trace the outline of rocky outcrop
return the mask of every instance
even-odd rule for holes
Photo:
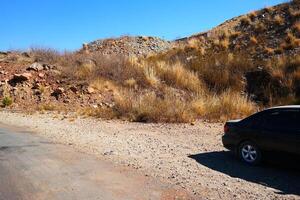
[[[144,56],[153,53],[157,53],[165,51],[170,49],[174,45],[170,42],[156,37],[147,37],[143,36],[133,37],[132,37],[127,36],[118,38],[114,39],[111,39],[97,40],[88,44],[84,44],[83,47],[82,52],[97,52],[101,53],[105,55],[116,54],[120,54],[128,56],[131,55],[140,56]]]
[[[10,79],[8,83],[13,86],[16,86],[16,84],[21,83],[22,83],[29,80],[32,76],[31,73],[23,73],[21,74],[14,74],[12,79]]]

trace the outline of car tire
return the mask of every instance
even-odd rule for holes
[[[247,141],[240,144],[238,150],[238,155],[240,159],[240,160],[249,165],[250,165],[254,166],[259,164],[261,161],[261,156],[262,158],[261,152],[257,145],[254,143],[250,141]]]

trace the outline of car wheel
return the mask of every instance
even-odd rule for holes
[[[247,141],[240,144],[238,154],[239,152],[239,158],[244,162],[251,165],[257,165],[260,163],[261,159],[261,152],[259,148],[253,142]]]

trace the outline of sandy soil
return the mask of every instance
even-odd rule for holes
[[[222,147],[221,140],[223,125],[199,122],[193,126],[188,124],[146,124],[117,121],[106,121],[95,119],[71,118],[62,115],[44,114],[25,115],[25,114],[2,111],[0,115],[0,122],[11,125],[25,126],[39,134],[55,142],[69,145],[80,151],[95,155],[102,159],[107,159],[120,165],[129,166],[145,174],[159,179],[172,185],[180,186],[195,195],[196,198],[217,199],[300,199],[300,170],[267,164],[260,167],[250,167],[241,163]]]

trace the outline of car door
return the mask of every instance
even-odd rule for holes
[[[294,145],[293,147],[290,145],[295,144],[295,136],[294,131],[290,128],[291,124],[291,120],[295,119],[294,118],[295,111],[291,110],[275,110],[267,113],[263,116],[261,126],[261,130],[259,136],[260,145],[264,150],[275,151],[294,152]]]
[[[294,110],[290,115],[290,119],[287,124],[286,131],[286,135],[285,135],[288,145],[288,152],[299,154],[300,154],[300,110]]]

